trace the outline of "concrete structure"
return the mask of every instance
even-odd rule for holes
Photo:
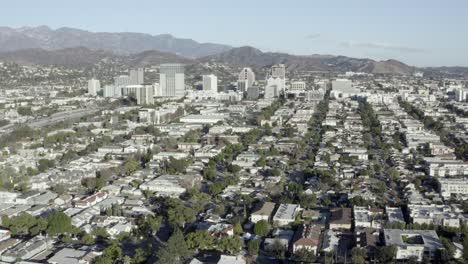
[[[149,191],[154,192],[157,196],[168,197],[178,197],[182,194],[185,193],[188,188],[192,188],[196,183],[202,179],[200,175],[161,175],[155,179],[145,182],[140,185],[140,189]]]
[[[468,195],[468,180],[464,178],[447,178],[443,179],[438,179],[440,186],[440,192],[443,198],[449,198],[452,194],[459,195]]]
[[[217,93],[218,91],[217,76],[211,74],[209,75],[204,75],[202,76],[203,80],[203,90],[207,91],[211,91],[213,93]]]
[[[152,86],[138,85],[130,85],[122,88],[122,95],[125,96],[132,96],[136,98],[138,106],[139,105],[143,105],[154,104],[154,99],[153,97],[154,89]]]
[[[285,79],[277,77],[271,77],[267,79],[267,83],[265,87],[265,98],[268,99],[279,97],[279,95],[283,93],[285,89]]]
[[[331,216],[329,224],[330,229],[335,230],[349,230],[351,229],[352,221],[352,212],[351,208],[336,208],[331,211]]]
[[[143,68],[140,68],[131,70],[130,69],[129,76],[130,79],[131,85],[142,85],[144,82],[144,70]]]
[[[127,75],[123,75],[115,77],[114,78],[114,85],[118,87],[130,85],[132,85],[130,77]]]
[[[238,87],[238,88],[238,90],[244,92],[255,83],[255,74],[252,70],[251,68],[243,68],[239,74],[238,77],[238,86],[240,82],[242,85],[242,87]]]
[[[250,218],[251,222],[256,223],[262,220],[264,220],[268,222],[270,219],[272,214],[275,207],[275,203],[269,202],[265,202],[262,206],[262,207],[252,213]]]
[[[88,81],[88,94],[92,96],[96,96],[99,91],[101,90],[100,81],[95,79],[92,79]]]
[[[181,97],[185,95],[185,83],[184,64],[160,64],[160,88],[162,97]]]
[[[274,78],[280,78],[285,79],[286,69],[284,64],[276,64],[272,66],[270,70],[270,76]]]
[[[122,87],[113,85],[105,85],[103,89],[103,96],[106,97],[121,97],[122,95]]]
[[[289,88],[290,91],[305,91],[306,89],[306,83],[302,81],[295,81],[297,82],[292,82]]]
[[[299,250],[304,249],[315,254],[317,253],[317,249],[320,243],[320,238],[322,230],[321,227],[310,224],[302,224],[297,230],[294,237],[292,245],[292,249],[293,253],[297,252]]]
[[[296,204],[281,204],[275,214],[273,218],[273,223],[279,226],[284,226],[294,222],[297,215],[300,210],[300,206]]]
[[[418,261],[422,261],[424,254],[431,258],[433,257],[438,249],[442,249],[443,247],[436,232],[433,230],[411,230],[389,229],[383,229],[383,241],[385,246],[389,246],[393,245],[397,247],[396,258],[398,260],[404,260],[413,257],[417,258]]]

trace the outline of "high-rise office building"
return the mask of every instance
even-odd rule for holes
[[[144,83],[144,70],[143,68],[140,68],[136,69],[130,70],[129,74],[129,78],[130,78],[131,85],[140,85]]]
[[[106,97],[121,97],[122,93],[122,88],[121,86],[109,85],[105,85],[103,89],[103,96]]]
[[[216,76],[212,74],[208,75],[203,75],[203,90],[208,91],[212,91],[210,92],[216,93],[218,92],[217,81],[217,76]]]
[[[271,76],[267,79],[267,83],[265,87],[265,98],[270,98],[277,97],[284,92],[285,88],[285,79],[278,77],[271,77]],[[267,96],[271,96],[272,97],[267,97]]]
[[[277,64],[272,66],[270,72],[270,76],[276,78],[280,78],[285,79],[286,69],[284,64]]]
[[[306,83],[303,81],[294,81],[296,82],[292,82],[289,89],[291,91],[305,91],[306,89]]]
[[[243,68],[238,77],[238,90],[244,92],[255,83],[255,74],[252,70],[251,68]]]
[[[130,77],[127,75],[122,75],[120,76],[114,77],[114,85],[117,86],[125,86],[132,85],[132,83]]]
[[[132,96],[137,100],[137,104],[139,105],[143,105],[154,104],[154,87],[151,85],[146,86],[144,85],[130,85],[122,88],[122,95],[125,96]]]
[[[101,89],[100,85],[100,81],[95,79],[92,79],[88,81],[88,94],[92,96],[96,96],[97,94],[100,90]]]
[[[160,84],[161,96],[166,97],[181,97],[185,95],[185,85],[184,64],[160,64]]]

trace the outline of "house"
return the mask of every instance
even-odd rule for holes
[[[47,263],[54,264],[89,264],[93,263],[93,261],[98,255],[98,253],[90,250],[85,250],[69,248],[63,248],[57,252],[51,257],[47,260]]]
[[[392,224],[393,223],[400,223],[405,224],[403,213],[400,207],[386,207],[385,210],[388,219],[388,223]]]
[[[250,218],[251,222],[256,223],[259,221],[263,220],[268,221],[270,220],[272,214],[275,207],[275,203],[269,202],[265,202],[260,208],[251,214]]]
[[[362,227],[360,228],[368,227],[379,228],[382,226],[383,218],[383,210],[381,209],[376,209],[370,208],[370,209],[366,207],[354,206],[353,210],[355,227],[357,228]]]
[[[2,253],[0,259],[3,261],[10,263],[17,263],[18,260],[27,260],[38,254],[43,252],[47,250],[53,244],[53,240],[40,236],[36,236],[36,237],[26,240],[22,242]]]
[[[295,234],[292,245],[292,252],[294,253],[299,250],[303,249],[307,250],[311,252],[317,253],[317,249],[320,243],[320,240],[322,229],[321,227],[316,225],[310,224],[304,224],[299,227]]]
[[[415,257],[418,261],[422,261],[424,255],[433,258],[438,250],[443,248],[443,245],[441,243],[437,234],[434,230],[411,230],[389,229],[383,229],[383,242],[385,246],[396,246],[397,250],[396,255],[396,260],[403,260]]]
[[[337,208],[331,210],[331,215],[329,223],[329,228],[332,230],[351,230],[352,220],[352,212],[351,208]]]
[[[322,253],[323,252],[329,253],[337,250],[338,248],[339,242],[339,238],[333,230],[329,229],[324,232],[322,244],[321,249]]]
[[[159,196],[173,197],[177,197],[186,192],[187,188],[192,188],[198,182],[202,180],[201,175],[162,175],[152,180],[147,181],[140,185],[140,189],[144,191],[150,191],[155,193]]]
[[[98,192],[81,200],[75,202],[75,207],[80,208],[87,208],[91,206],[93,206],[102,201],[108,197],[108,194],[104,192]]]
[[[273,218],[273,223],[279,226],[282,226],[287,225],[295,221],[295,219],[297,215],[301,209],[299,205],[295,204],[281,204],[275,214]]]

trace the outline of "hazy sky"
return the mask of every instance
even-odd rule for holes
[[[228,44],[236,46],[251,45],[266,51],[278,51],[296,54],[329,54],[371,58],[379,60],[393,58],[416,66],[428,66],[453,65],[468,66],[468,0],[329,0],[325,1],[303,0],[165,0],[125,0],[16,0],[1,2],[0,25],[13,27],[47,25],[56,28],[65,26],[80,28],[92,31],[128,31],[154,34],[169,33],[177,37],[191,38],[201,42],[211,42]]]

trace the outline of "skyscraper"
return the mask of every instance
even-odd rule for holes
[[[125,96],[132,96],[137,100],[137,104],[139,105],[143,105],[154,104],[154,97],[153,99],[154,92],[154,87],[150,85],[147,86],[143,85],[130,85],[122,88],[122,94]]]
[[[245,91],[255,83],[255,74],[252,70],[251,68],[243,68],[238,77],[238,84],[239,90],[244,92]]]
[[[185,85],[184,64],[160,64],[160,84],[161,96],[166,97],[181,97],[185,95]]]
[[[217,81],[217,76],[216,76],[212,74],[208,75],[203,75],[203,90],[208,91],[212,91],[210,92],[216,93],[218,92]]]
[[[140,68],[131,70],[130,69],[129,76],[131,82],[131,85],[140,85],[144,83],[144,70],[143,68]]]
[[[131,80],[129,76],[125,75],[121,75],[121,76],[114,77],[114,85],[117,86],[124,86],[131,85]]]
[[[276,77],[279,78],[285,79],[286,70],[285,69],[285,65],[283,64],[277,64],[272,66],[270,72],[270,76],[276,78]]]
[[[101,88],[100,85],[100,81],[95,79],[92,79],[88,81],[88,94],[92,96],[96,96],[98,92]]]

